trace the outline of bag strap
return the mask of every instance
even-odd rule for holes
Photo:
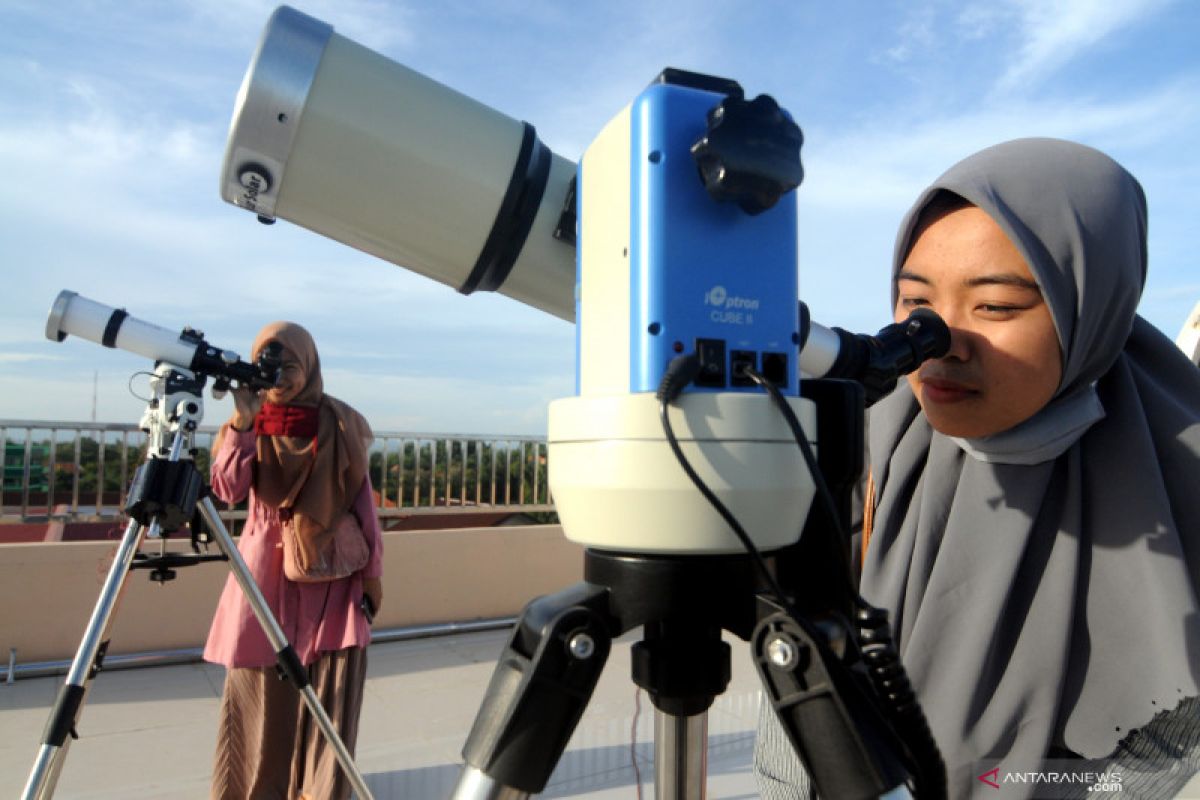
[[[295,483],[287,496],[281,503],[279,509],[293,509],[300,493],[302,493],[309,479],[311,478],[316,461],[316,444],[314,438],[313,455],[306,466],[303,478]]]
[[[872,533],[875,511],[875,485],[872,471],[869,467],[865,490],[864,501],[860,559],[859,565],[860,575],[862,567],[865,563],[869,542]]]

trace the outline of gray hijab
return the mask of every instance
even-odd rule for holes
[[[890,611],[900,650],[947,762],[952,797],[992,791],[975,777],[996,765],[1004,772],[1039,771],[1046,756],[1064,749],[1093,759],[1108,756],[1129,732],[1198,693],[1200,670],[1200,373],[1169,340],[1135,314],[1146,272],[1146,203],[1138,181],[1103,153],[1077,144],[1052,139],[1023,139],[991,147],[955,165],[923,193],[902,223],[896,243],[893,279],[907,255],[922,209],[942,190],[959,195],[988,213],[1024,255],[1050,307],[1063,354],[1063,379],[1052,402],[1027,422],[985,440],[955,440],[932,431],[906,383],[871,410],[870,451],[876,490],[875,526],[863,567],[861,592],[866,599]]]

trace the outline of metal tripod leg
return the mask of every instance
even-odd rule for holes
[[[655,709],[655,800],[703,800],[706,796],[707,747],[707,712],[687,716],[672,714]]]
[[[309,682],[307,670],[301,663],[272,613],[235,544],[220,519],[210,497],[203,497],[197,505],[210,529],[214,534],[218,545],[228,558],[231,569],[255,615],[278,657],[280,666],[301,693],[310,712],[320,728],[327,742],[334,750],[340,766],[360,800],[372,800],[373,797],[353,759]]]
[[[99,670],[108,642],[108,635],[124,583],[146,530],[135,520],[129,521],[64,684],[61,689],[43,735],[43,741],[21,797],[25,800],[43,800],[53,795],[71,738],[75,736],[75,725],[90,683]]]

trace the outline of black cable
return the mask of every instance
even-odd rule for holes
[[[923,800],[941,800],[946,797],[945,767],[935,740],[892,640],[886,610],[873,608],[855,592],[857,636],[859,651],[867,668],[867,674],[883,709],[910,754],[915,793]],[[792,599],[783,591],[753,541],[738,521],[695,471],[681,449],[669,419],[669,405],[700,372],[700,363],[695,353],[677,357],[670,363],[657,391],[662,426],[669,445],[680,465],[696,487],[731,528],[750,556],[768,588],[783,605],[790,617],[815,641],[820,641],[819,635],[810,621],[798,612]],[[802,454],[819,496],[826,506],[833,525],[832,533],[841,537],[838,546],[847,538],[836,504],[801,425],[792,408],[777,387],[752,367],[744,366],[741,372],[765,390],[780,410]]]
[[[667,441],[679,464],[700,492],[729,526],[747,551],[765,583],[773,594],[790,607],[791,603],[771,572],[761,554],[741,524],[695,471],[683,452],[673,431],[668,414],[670,400],[660,393],[659,397],[660,417]]]
[[[915,795],[922,800],[941,800],[947,797],[945,765],[938,746],[893,642],[886,610],[873,607],[858,596],[856,619],[862,657],[872,684],[880,698],[885,713],[908,749],[913,761]]]
[[[770,570],[755,544],[740,523],[697,474],[682,451],[671,425],[668,412],[669,404],[699,375],[701,367],[698,355],[693,352],[675,357],[668,365],[656,393],[659,403],[661,423],[669,445],[681,467],[700,492],[730,527],[750,556],[764,583],[774,595],[790,612],[794,611],[792,600],[783,590]]]
[[[751,366],[747,365],[742,368],[742,374],[751,379],[766,391],[781,412],[794,438],[802,453],[806,466],[812,477],[818,494],[825,505],[830,518],[836,527],[833,532],[840,537],[839,544],[848,538],[847,533],[841,526],[841,521],[836,502],[823,476],[809,442],[793,409],[775,385]]]
[[[143,370],[132,373],[127,382],[127,391],[137,400],[148,403],[154,398],[150,397],[141,397],[133,388],[133,380],[140,376],[146,376],[152,379],[156,377],[155,373]]]
[[[886,714],[901,736],[912,757],[918,798],[938,800],[946,797],[945,765],[933,735],[891,637],[887,611],[872,607],[855,591],[856,621],[860,650],[872,684]],[[776,386],[747,364],[741,372],[764,388],[781,411],[798,445],[835,528],[833,532],[845,542],[847,535],[842,526],[836,503],[824,479],[808,441],[793,410]]]

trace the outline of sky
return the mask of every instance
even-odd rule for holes
[[[147,360],[73,337],[59,344],[45,339],[46,311],[64,288],[168,329],[199,328],[210,343],[247,355],[256,330],[271,319],[293,319],[310,329],[320,349],[327,391],[360,409],[378,431],[542,435],[549,401],[574,393],[574,326],[495,294],[458,295],[453,289],[283,221],[269,228],[219,198],[218,183],[236,92],[274,3],[251,0],[59,0],[0,0],[0,418],[136,423],[145,405]],[[1150,206],[1149,276],[1139,311],[1173,340],[1200,296],[1196,187],[1200,185],[1200,4],[1186,0],[1036,0],[637,2],[320,0],[293,4],[345,36],[535,128],[557,154],[575,162],[601,128],[667,65],[736,79],[750,96],[770,94],[804,130],[805,180],[798,190],[800,294],[818,322],[869,333],[890,322],[887,278],[896,226],[921,189],[957,160],[991,144],[1023,136],[1051,136],[1083,142],[1111,154],[1143,182]],[[229,399],[206,401],[206,424],[221,423],[233,408]]]

